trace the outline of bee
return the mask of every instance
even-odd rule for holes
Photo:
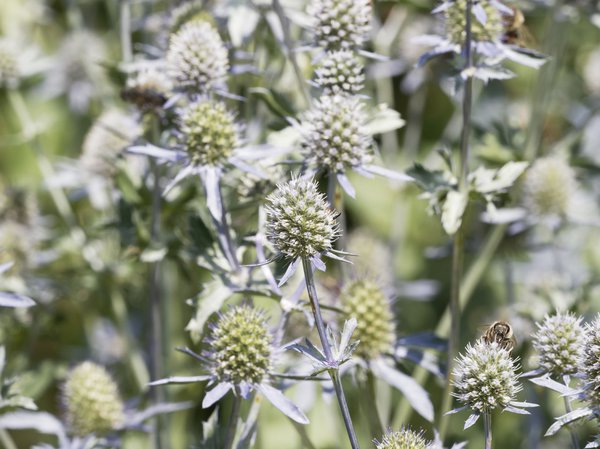
[[[509,351],[513,349],[516,344],[516,342],[511,325],[505,321],[496,321],[487,328],[481,338],[485,343],[489,344],[496,342],[501,347]]]
[[[506,14],[503,21],[504,27],[504,33],[502,37],[502,42],[506,44],[515,45],[521,47],[531,47],[534,42],[533,36],[531,34],[525,24],[525,17],[522,11],[515,7],[510,7],[512,14]]]

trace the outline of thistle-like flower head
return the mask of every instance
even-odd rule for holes
[[[155,67],[145,67],[128,78],[126,88],[122,93],[122,97],[127,101],[131,102],[140,110],[145,112],[155,110],[162,107],[166,101],[173,87],[171,80],[165,72]]]
[[[427,449],[430,443],[425,439],[422,432],[416,432],[408,428],[403,428],[398,431],[388,431],[382,438],[381,442],[375,440],[376,449]]]
[[[320,60],[315,70],[314,76],[316,84],[323,88],[326,94],[339,94],[341,93],[354,94],[358,92],[363,88],[365,78],[364,71],[364,67],[351,50],[340,50],[338,51],[328,52],[322,60]]]
[[[6,39],[0,39],[0,88],[10,87],[14,87],[17,83],[20,76],[20,70],[17,50],[11,42]]]
[[[526,173],[523,188],[525,206],[536,215],[541,216],[557,215],[562,216],[566,215],[577,186],[574,170],[570,166],[567,161],[559,157],[553,156],[537,159]]]
[[[317,44],[327,50],[349,49],[360,47],[368,39],[371,28],[371,0],[312,0],[307,12],[314,20],[314,31]]]
[[[582,354],[584,337],[585,336],[584,329],[581,323],[581,318],[569,313],[557,313],[556,315],[550,316],[546,316],[541,324],[537,323],[538,330],[533,337],[533,346],[539,354],[541,367],[551,374],[559,377],[565,375],[570,375],[577,372],[579,360]]]
[[[86,436],[92,434],[102,434],[116,429],[122,425],[124,418],[124,407],[115,382],[110,375],[103,367],[92,362],[87,361],[80,364],[71,370],[63,387],[63,398],[66,409],[67,421],[73,434],[80,436]]]
[[[166,57],[170,75],[177,87],[198,92],[206,92],[218,85],[225,77],[229,68],[228,52],[217,30],[207,21],[199,20],[193,20],[183,25],[170,39]]]
[[[454,397],[477,413],[483,413],[498,408],[504,409],[508,407],[522,387],[518,381],[519,376],[517,373],[518,365],[507,350],[502,348],[495,342],[489,344],[480,340],[474,345],[468,344],[464,355],[458,356],[453,373],[455,390]]]
[[[585,396],[592,406],[596,407],[600,407],[600,315],[591,323],[585,326],[586,336],[582,356],[580,360],[580,368],[585,377],[587,383],[587,387],[585,391]]]
[[[296,259],[302,257],[310,258],[332,249],[332,245],[339,235],[339,226],[323,194],[320,193],[314,181],[301,178],[295,178],[286,183],[279,184],[277,190],[267,197],[267,221],[266,225],[267,237],[274,245],[280,254],[290,259]]]
[[[389,299],[378,285],[368,280],[355,280],[348,284],[343,290],[340,297],[343,309],[349,318],[356,318],[357,324],[354,336],[360,343],[356,350],[356,354],[367,360],[375,358],[383,354],[392,352],[395,338],[394,325],[394,318]]]
[[[372,158],[371,150],[372,142],[371,137],[364,131],[367,117],[359,98],[336,94],[322,96],[314,103],[313,107],[304,114],[302,122],[303,133],[302,148],[306,153],[309,164],[319,169],[323,168],[336,173],[343,172],[347,169],[361,166],[370,162]]]
[[[228,382],[234,384],[260,384],[271,368],[272,346],[272,337],[267,327],[264,315],[261,311],[246,305],[230,308],[226,313],[221,315],[217,323],[212,327],[209,340],[210,350],[210,358],[213,363],[213,374],[219,382]]]
[[[383,286],[390,286],[393,282],[394,277],[393,268],[393,258],[389,247],[383,241],[366,229],[360,228],[353,230],[349,235],[347,242],[347,252],[358,255],[353,262],[352,270],[357,278],[363,278],[367,277],[375,280]]]
[[[117,109],[109,109],[100,115],[100,116],[94,123],[86,135],[83,143],[80,161],[84,169],[93,174],[104,177],[111,177],[116,171],[115,162],[124,149],[134,141],[140,135],[141,131],[140,127],[132,117]]]
[[[484,12],[486,19],[484,24],[479,21],[473,12],[471,19],[471,33],[473,41],[478,42],[492,42],[499,41],[504,31],[503,15],[494,3],[487,0],[479,0],[478,4]],[[444,11],[445,21],[445,28],[449,41],[462,46],[465,42],[466,38],[466,14],[467,0],[453,0]]]
[[[188,106],[184,111],[181,118],[181,130],[183,134],[183,142],[193,164],[200,166],[218,166],[223,165],[237,147],[240,141],[240,127],[236,124],[234,114],[230,112],[222,102],[206,101],[199,101]]]

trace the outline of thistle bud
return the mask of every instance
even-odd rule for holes
[[[582,354],[584,335],[584,329],[581,323],[581,319],[569,313],[563,314],[559,313],[553,316],[546,316],[541,324],[537,323],[538,330],[533,337],[533,346],[539,354],[540,360],[540,365],[550,373],[556,376],[570,375],[576,373],[578,368],[578,363]]]
[[[183,113],[181,120],[181,128],[186,149],[193,163],[197,165],[223,165],[238,145],[240,129],[235,120],[234,114],[227,110],[225,104],[221,102],[202,101],[191,104]]]
[[[372,142],[371,137],[366,133],[365,126],[367,118],[359,98],[342,95],[324,95],[317,100],[311,109],[304,114],[302,122],[303,132],[302,148],[306,153],[309,164],[315,167],[322,168],[335,172],[341,172],[349,168],[361,166],[370,162],[372,158],[371,150]]]
[[[198,92],[206,92],[220,83],[226,77],[229,67],[228,52],[217,30],[208,22],[201,20],[194,20],[183,25],[170,39],[166,57],[170,75],[178,87],[194,90]]]
[[[484,25],[471,12],[471,34],[473,42],[487,42],[500,40],[504,30],[503,17],[502,13],[488,0],[480,0],[479,3],[486,15],[486,20]],[[448,39],[452,42],[459,45],[464,45],[466,38],[466,16],[467,0],[454,0],[444,12],[445,16],[445,26]]]
[[[455,391],[453,395],[475,412],[482,413],[498,408],[502,409],[508,406],[522,388],[518,381],[517,366],[515,361],[507,350],[499,346],[496,342],[487,343],[480,340],[474,345],[468,344],[466,348],[466,354],[458,356],[456,366],[453,372]]]
[[[427,449],[430,443],[424,438],[422,432],[416,432],[407,428],[403,428],[398,431],[390,431],[385,434],[381,442],[375,441],[376,445],[376,449]]]
[[[116,429],[122,425],[124,418],[124,406],[118,392],[117,385],[109,374],[103,367],[88,361],[82,363],[71,370],[63,388],[63,398],[66,410],[68,424],[74,435],[85,436],[92,434],[102,434]]]
[[[280,185],[267,199],[267,221],[266,225],[267,237],[281,254],[288,258],[293,259],[300,257],[312,257],[332,249],[332,245],[339,235],[339,227],[331,210],[323,194],[319,193],[315,181],[300,178],[295,178],[288,182]]]
[[[536,160],[526,173],[523,186],[524,202],[525,206],[534,214],[540,216],[556,215],[563,216],[567,214],[569,206],[576,189],[576,184],[575,174],[573,170],[564,159],[557,157],[545,157]]]
[[[343,290],[340,298],[344,312],[350,317],[355,317],[358,323],[353,337],[360,341],[355,354],[368,360],[375,358],[381,354],[392,351],[395,338],[393,314],[389,300],[378,285],[366,280],[357,280],[348,284]]]
[[[348,50],[341,50],[339,51],[329,52],[319,63],[315,70],[315,80],[316,84],[323,88],[326,94],[332,94],[341,93],[354,94],[358,92],[363,88],[365,78],[363,66],[354,54]]]
[[[210,358],[214,363],[213,368],[215,377],[221,382],[259,384],[267,374],[271,366],[272,346],[272,337],[268,329],[263,313],[247,305],[243,305],[232,308],[221,316],[212,329],[209,340],[210,348]]]
[[[314,31],[317,44],[327,50],[351,49],[361,46],[368,39],[371,28],[370,24],[371,18],[371,0],[313,0],[308,9],[308,14],[315,19]]]

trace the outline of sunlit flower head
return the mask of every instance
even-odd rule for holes
[[[358,92],[363,88],[365,79],[363,64],[357,58],[351,50],[341,50],[340,51],[328,52],[318,63],[315,69],[314,78],[316,84],[322,88],[326,94],[336,94],[341,93],[354,94]]]
[[[313,29],[315,36],[316,44],[326,50],[333,50],[359,48],[369,37],[371,29],[371,0],[312,0],[307,11],[314,21]]]
[[[382,354],[392,354],[395,341],[395,328],[394,317],[390,301],[380,287],[373,282],[366,280],[355,280],[345,286],[340,296],[341,305],[347,317],[357,319],[357,326],[353,337],[360,341],[355,353],[366,360],[374,358]]]
[[[81,363],[71,370],[63,387],[63,400],[66,410],[66,418],[71,431],[76,436],[87,436],[93,434],[103,434],[119,428],[124,423],[124,406],[119,394],[117,386],[108,372],[101,366],[89,361]]]
[[[222,84],[227,74],[229,67],[228,51],[215,27],[205,20],[194,20],[184,24],[179,30],[170,37],[166,58],[168,69],[176,88],[197,93],[204,93]]]
[[[600,407],[600,315],[592,322],[585,326],[586,336],[584,343],[583,352],[580,362],[580,368],[585,377],[586,385],[584,395],[591,406],[596,408]]]
[[[427,449],[430,443],[424,437],[422,432],[417,432],[408,428],[403,428],[398,431],[389,431],[383,436],[381,441],[375,441],[376,449]]]
[[[538,329],[533,338],[533,345],[539,355],[541,367],[545,369],[547,372],[560,378],[564,375],[571,375],[577,372],[578,368],[578,363],[582,354],[584,338],[584,329],[581,323],[581,318],[569,313],[557,313],[556,315],[550,316],[546,316],[541,324],[536,322]]]

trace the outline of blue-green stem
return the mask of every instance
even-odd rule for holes
[[[227,432],[225,438],[223,449],[232,449],[235,438],[237,431],[238,423],[240,415],[241,405],[241,397],[239,389],[236,389],[234,396],[232,410],[230,414],[230,421]]]
[[[366,413],[368,420],[372,438],[379,438],[383,433],[384,428],[380,418],[379,412],[377,408],[377,403],[375,377],[370,369],[365,370],[365,377],[362,383],[362,388],[365,400],[360,402],[364,407],[364,412]]]
[[[579,440],[577,432],[573,429],[574,428],[569,427],[569,431],[571,439],[572,448],[575,449],[579,449]],[[564,399],[565,409],[567,413],[569,413],[573,411],[571,404],[571,402],[569,398],[565,396],[563,399]]]
[[[492,449],[492,440],[491,417],[491,412],[486,410],[483,414],[484,431],[485,445],[485,449]]]
[[[302,262],[307,290],[318,333],[320,338],[326,360],[332,367],[335,365],[335,361],[326,332],[318,300],[311,263],[308,258],[304,257]],[[337,368],[332,368],[328,372],[332,380],[341,412],[352,449],[360,449],[346,400],[338,370]]]

